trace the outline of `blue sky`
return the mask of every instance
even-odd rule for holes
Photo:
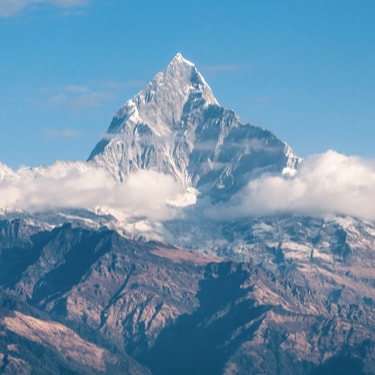
[[[15,169],[23,165],[51,164],[56,160],[85,160],[109,124],[114,113],[122,103],[133,96],[179,52],[195,63],[210,85],[222,106],[236,110],[242,119],[270,130],[288,143],[302,157],[332,149],[345,154],[375,159],[375,4],[374,0],[316,0],[312,1],[272,0],[254,1],[192,0],[188,1],[156,0],[131,1],[117,0],[0,0],[0,161]]]

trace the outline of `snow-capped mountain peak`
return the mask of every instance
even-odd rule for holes
[[[186,94],[197,93],[201,92],[203,97],[208,104],[219,105],[218,101],[216,99],[213,94],[211,89],[205,80],[194,64],[190,61],[184,58],[181,53],[177,53],[165,70],[163,75],[163,79],[170,81],[175,87],[176,81],[186,84],[185,89]]]
[[[5,164],[1,162],[0,163],[0,181],[8,177],[13,177],[17,174],[14,171]]]
[[[170,133],[171,129],[171,125],[175,125],[181,118],[184,106],[188,101],[195,100],[203,100],[205,106],[210,105],[219,105],[213,94],[211,89],[197,69],[194,64],[186,60],[179,52],[172,60],[163,72],[158,73],[146,86],[146,87],[133,98],[125,103],[116,114],[114,118],[121,119],[127,116],[131,120],[148,124],[153,132],[157,135],[166,135]],[[113,123],[113,126],[109,130],[110,134],[118,131],[118,125]]]
[[[194,64],[188,60],[184,58],[180,52],[178,52],[174,57],[171,62],[171,64],[187,64],[193,66],[194,66]]]
[[[244,124],[235,113],[220,106],[215,98],[210,87],[194,64],[178,53],[163,71],[159,73],[147,84],[145,88],[122,106],[115,115],[106,135],[97,145],[88,159],[106,169],[116,178],[122,182],[129,174],[140,169],[149,169],[173,176],[175,180],[187,188],[197,188],[202,193],[208,193],[213,200],[221,200],[237,191],[247,183],[249,179],[264,172],[280,172],[286,167],[293,169],[298,159],[289,147],[271,133],[250,124]]]

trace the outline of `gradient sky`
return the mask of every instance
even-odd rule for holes
[[[85,160],[108,126],[115,111],[128,99],[134,96],[158,71],[163,70],[177,52],[194,62],[212,88],[220,104],[236,111],[243,120],[270,130],[287,143],[302,157],[332,149],[345,154],[375,159],[375,0],[369,0],[283,0],[232,1],[216,0],[142,0],[0,0],[0,160],[14,169],[24,165],[33,166],[52,163],[56,160]]]

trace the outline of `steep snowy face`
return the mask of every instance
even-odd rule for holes
[[[218,105],[218,104],[210,88],[192,63],[183,58],[181,54],[177,54],[167,67],[164,72],[158,73],[150,83],[137,95],[133,99],[128,101],[115,115],[115,119],[124,120],[128,118],[136,122],[142,122],[147,124],[152,132],[157,136],[165,136],[170,135],[171,131],[179,127],[180,122],[184,107],[187,102],[192,101],[203,100],[206,106],[210,104]],[[108,133],[115,133],[123,131],[124,125],[123,123],[112,122]]]
[[[213,105],[219,105],[212,93],[210,88],[192,63],[184,59],[181,54],[177,54],[168,66],[164,72],[157,74],[141,93],[136,96],[132,101],[128,102],[138,113],[139,118],[144,122],[148,124],[152,132],[157,136],[168,136],[172,130],[176,131],[182,126],[181,119],[186,103],[191,102],[198,103],[200,100],[204,106]],[[127,107],[124,114],[120,109],[120,116],[128,113]]]
[[[182,120],[186,105],[201,110],[211,105],[218,106],[217,102],[205,80],[192,63],[184,59],[181,54],[177,54],[164,71],[157,74],[145,88],[132,99],[126,102],[115,115],[106,135],[98,144],[90,155],[89,160],[93,159],[98,164],[110,170],[113,175],[120,180],[130,173],[139,169],[151,169],[172,175],[186,186],[190,187],[191,183],[187,174],[188,157],[192,150],[194,141],[194,127],[188,126]]]
[[[10,177],[15,177],[16,173],[10,168],[6,165],[4,163],[0,162],[0,181]]]
[[[183,58],[181,54],[177,54],[163,72],[157,74],[145,88],[132,99],[126,102],[115,115],[106,134],[91,153],[89,160],[106,169],[116,178],[122,182],[129,174],[139,169],[149,169],[171,175],[180,183],[187,188],[191,187],[196,188],[202,193],[208,193],[213,200],[221,200],[239,190],[251,178],[265,172],[281,172],[284,168],[293,169],[297,162],[297,157],[287,145],[276,138],[272,133],[242,122],[235,113],[220,106],[208,85],[193,63]]]

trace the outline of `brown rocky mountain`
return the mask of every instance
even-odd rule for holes
[[[65,225],[52,230],[39,232],[22,221],[2,221],[1,226],[0,268],[2,286],[1,342],[2,374],[15,368],[29,369],[33,373],[46,373],[37,360],[40,356],[50,358],[54,365],[52,373],[86,373],[120,373],[139,374],[225,374],[309,374],[343,373],[370,374],[375,372],[375,336],[374,303],[370,296],[360,304],[353,304],[350,290],[333,293],[325,298],[309,287],[298,285],[298,280],[303,280],[303,273],[293,264],[282,263],[272,272],[261,264],[252,262],[236,262],[210,258],[154,242],[130,241],[109,230],[95,231]],[[335,277],[345,277],[341,267]],[[326,280],[322,278],[319,283],[329,282],[330,276]]]

